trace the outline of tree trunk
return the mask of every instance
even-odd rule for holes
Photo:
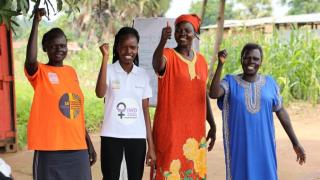
[[[209,74],[209,81],[211,84],[212,77],[213,79],[214,71],[213,73],[214,64],[217,58],[217,54],[219,50],[220,46],[222,42],[224,29],[224,16],[225,4],[225,0],[220,0],[219,5],[219,13],[217,19],[216,39],[215,42],[214,46],[214,50],[212,59],[210,63]]]
[[[201,18],[203,22],[205,15],[205,14],[207,3],[208,0],[203,0],[202,9],[201,14]]]

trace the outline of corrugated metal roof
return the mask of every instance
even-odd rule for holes
[[[315,14],[310,14],[294,15],[278,17],[267,17],[254,19],[242,20],[225,20],[224,25],[225,28],[238,27],[244,26],[248,27],[253,26],[268,24],[282,24],[299,23],[303,23],[320,22],[320,13],[313,13]],[[200,28],[203,29],[212,29],[217,28],[217,24],[213,25],[209,25]]]

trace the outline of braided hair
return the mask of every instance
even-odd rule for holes
[[[137,40],[138,44],[140,38],[139,34],[137,30],[131,27],[122,27],[115,36],[115,38],[113,48],[113,56],[112,63],[114,63],[119,60],[119,55],[117,51],[117,48],[119,44],[120,40],[126,36],[131,35],[135,36]],[[139,66],[139,59],[138,54],[137,54],[133,62],[136,66]]]

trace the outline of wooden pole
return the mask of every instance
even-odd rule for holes
[[[213,56],[210,63],[209,70],[209,81],[211,84],[212,77],[213,79],[214,71],[213,73],[214,64],[217,58],[217,54],[219,50],[220,46],[222,42],[224,30],[224,16],[225,4],[225,0],[220,0],[219,5],[219,11],[217,19],[217,23],[216,36],[215,40]]]
[[[205,16],[205,14],[207,3],[208,0],[203,0],[202,8],[201,12],[201,16],[202,22]]]

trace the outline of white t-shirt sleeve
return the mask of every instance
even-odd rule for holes
[[[146,84],[145,87],[143,94],[143,99],[151,98],[152,96],[152,89],[150,83],[150,79],[148,75],[146,74],[148,73],[144,73],[145,81]]]

